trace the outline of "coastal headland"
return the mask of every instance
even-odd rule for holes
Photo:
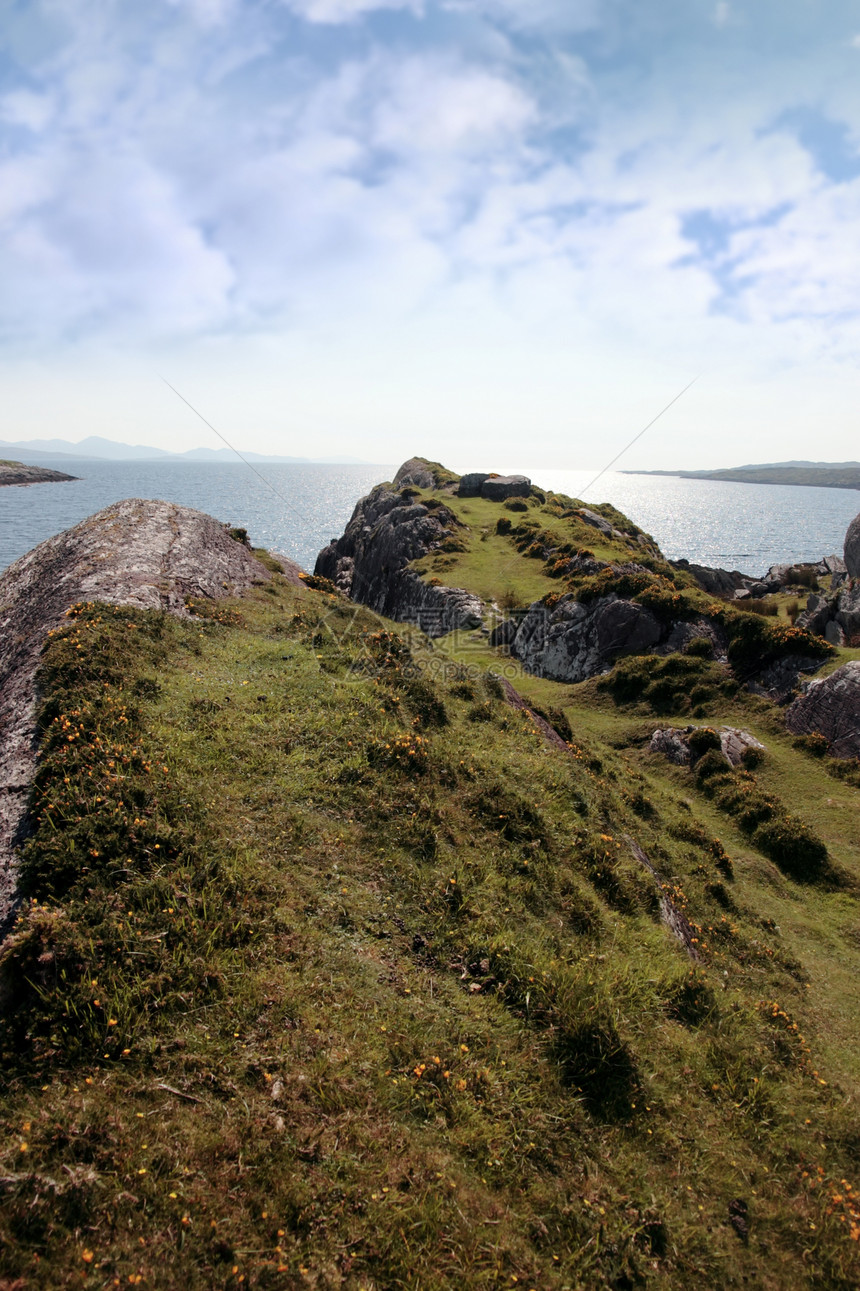
[[[199,511],[131,498],[41,545],[0,575],[0,813],[6,833],[7,933],[0,949],[0,1058],[5,1078],[0,1277],[27,1288],[110,1285],[376,1288],[621,1287],[845,1287],[860,1281],[860,1169],[854,1108],[860,1089],[858,752],[860,517],[840,553],[806,566],[775,566],[764,580],[665,559],[654,541],[614,508],[537,489],[523,476],[459,475],[418,457],[360,501],[349,524],[307,574]]]

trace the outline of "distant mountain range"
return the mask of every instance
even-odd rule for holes
[[[26,441],[0,441],[0,455],[12,449],[21,461],[22,452],[29,458],[67,458],[115,461],[167,460],[227,462],[239,461],[237,453],[230,449],[197,448],[181,453],[175,453],[147,446],[125,444],[97,436],[90,436],[77,443],[60,439],[38,439]],[[251,462],[295,464],[338,464],[371,465],[364,460],[348,456],[319,458],[265,454],[243,451],[241,456]]]
[[[775,484],[855,489],[860,490],[860,462],[827,463],[823,462],[789,461],[781,463],[758,464],[707,471],[626,471],[621,473],[669,476],[691,479],[729,481],[762,484]]]

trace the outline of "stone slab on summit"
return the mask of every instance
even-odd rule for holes
[[[244,543],[233,538],[221,523],[206,514],[167,502],[128,499],[112,505],[66,531],[49,539],[10,566],[0,577],[0,933],[14,896],[15,876],[14,844],[24,816],[29,788],[36,767],[35,676],[41,650],[48,632],[63,624],[66,610],[80,601],[102,601],[186,615],[186,597],[221,598],[236,595],[272,577]]]
[[[460,497],[481,497],[493,501],[502,501],[514,497],[528,497],[531,492],[531,482],[528,477],[521,475],[502,476],[489,473],[477,472],[462,476],[457,491]]]

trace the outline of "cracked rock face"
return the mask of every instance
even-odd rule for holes
[[[786,709],[786,726],[795,734],[821,734],[828,740],[830,754],[840,758],[860,758],[860,659],[848,662],[825,678],[810,682],[803,693]]]
[[[850,524],[846,534],[844,549],[844,560],[847,573],[850,578],[860,578],[860,513]]]
[[[648,609],[632,601],[620,599],[611,594],[587,605],[572,598],[563,598],[552,610],[540,602],[531,606],[522,620],[511,647],[512,654],[537,675],[567,682],[579,682],[607,670],[621,653],[645,653],[658,644],[662,635],[660,623]]]
[[[426,582],[408,565],[454,534],[459,523],[445,506],[431,508],[404,498],[389,486],[381,485],[359,501],[342,537],[331,542],[317,557],[314,574],[330,579],[350,598],[393,620],[416,624],[432,638],[456,629],[480,627],[483,608],[480,598],[466,590]]]
[[[206,514],[166,502],[129,499],[117,503],[36,547],[0,575],[0,932],[14,897],[15,875],[14,847],[23,823],[29,789],[36,766],[35,676],[46,634],[63,623],[65,612],[76,602],[96,600],[185,615],[185,597],[230,597],[271,576],[249,549],[229,536],[222,524]]]
[[[666,623],[657,618],[648,608],[612,593],[586,604],[570,596],[563,598],[551,609],[543,602],[534,603],[519,620],[510,621],[492,635],[490,644],[508,644],[512,653],[530,672],[556,680],[575,683],[606,672],[621,655],[650,653],[663,654],[683,650],[694,637],[707,637],[712,641],[715,657],[725,657],[726,641],[721,629],[707,619]]]

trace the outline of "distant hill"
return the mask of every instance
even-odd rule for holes
[[[672,476],[691,479],[722,480],[762,484],[774,484],[856,489],[860,490],[860,462],[829,463],[792,461],[781,463],[751,465],[708,471],[627,471],[621,473]]]
[[[240,460],[232,449],[199,447],[182,453],[175,453],[149,446],[125,444],[98,436],[89,436],[76,443],[62,439],[38,439],[27,441],[0,441],[0,452],[14,449],[17,455],[24,451],[28,457],[38,459],[64,457],[118,461],[171,460],[231,462]],[[258,453],[242,450],[242,457],[254,462],[293,464],[340,464],[369,465],[362,459],[346,456],[315,458]]]

